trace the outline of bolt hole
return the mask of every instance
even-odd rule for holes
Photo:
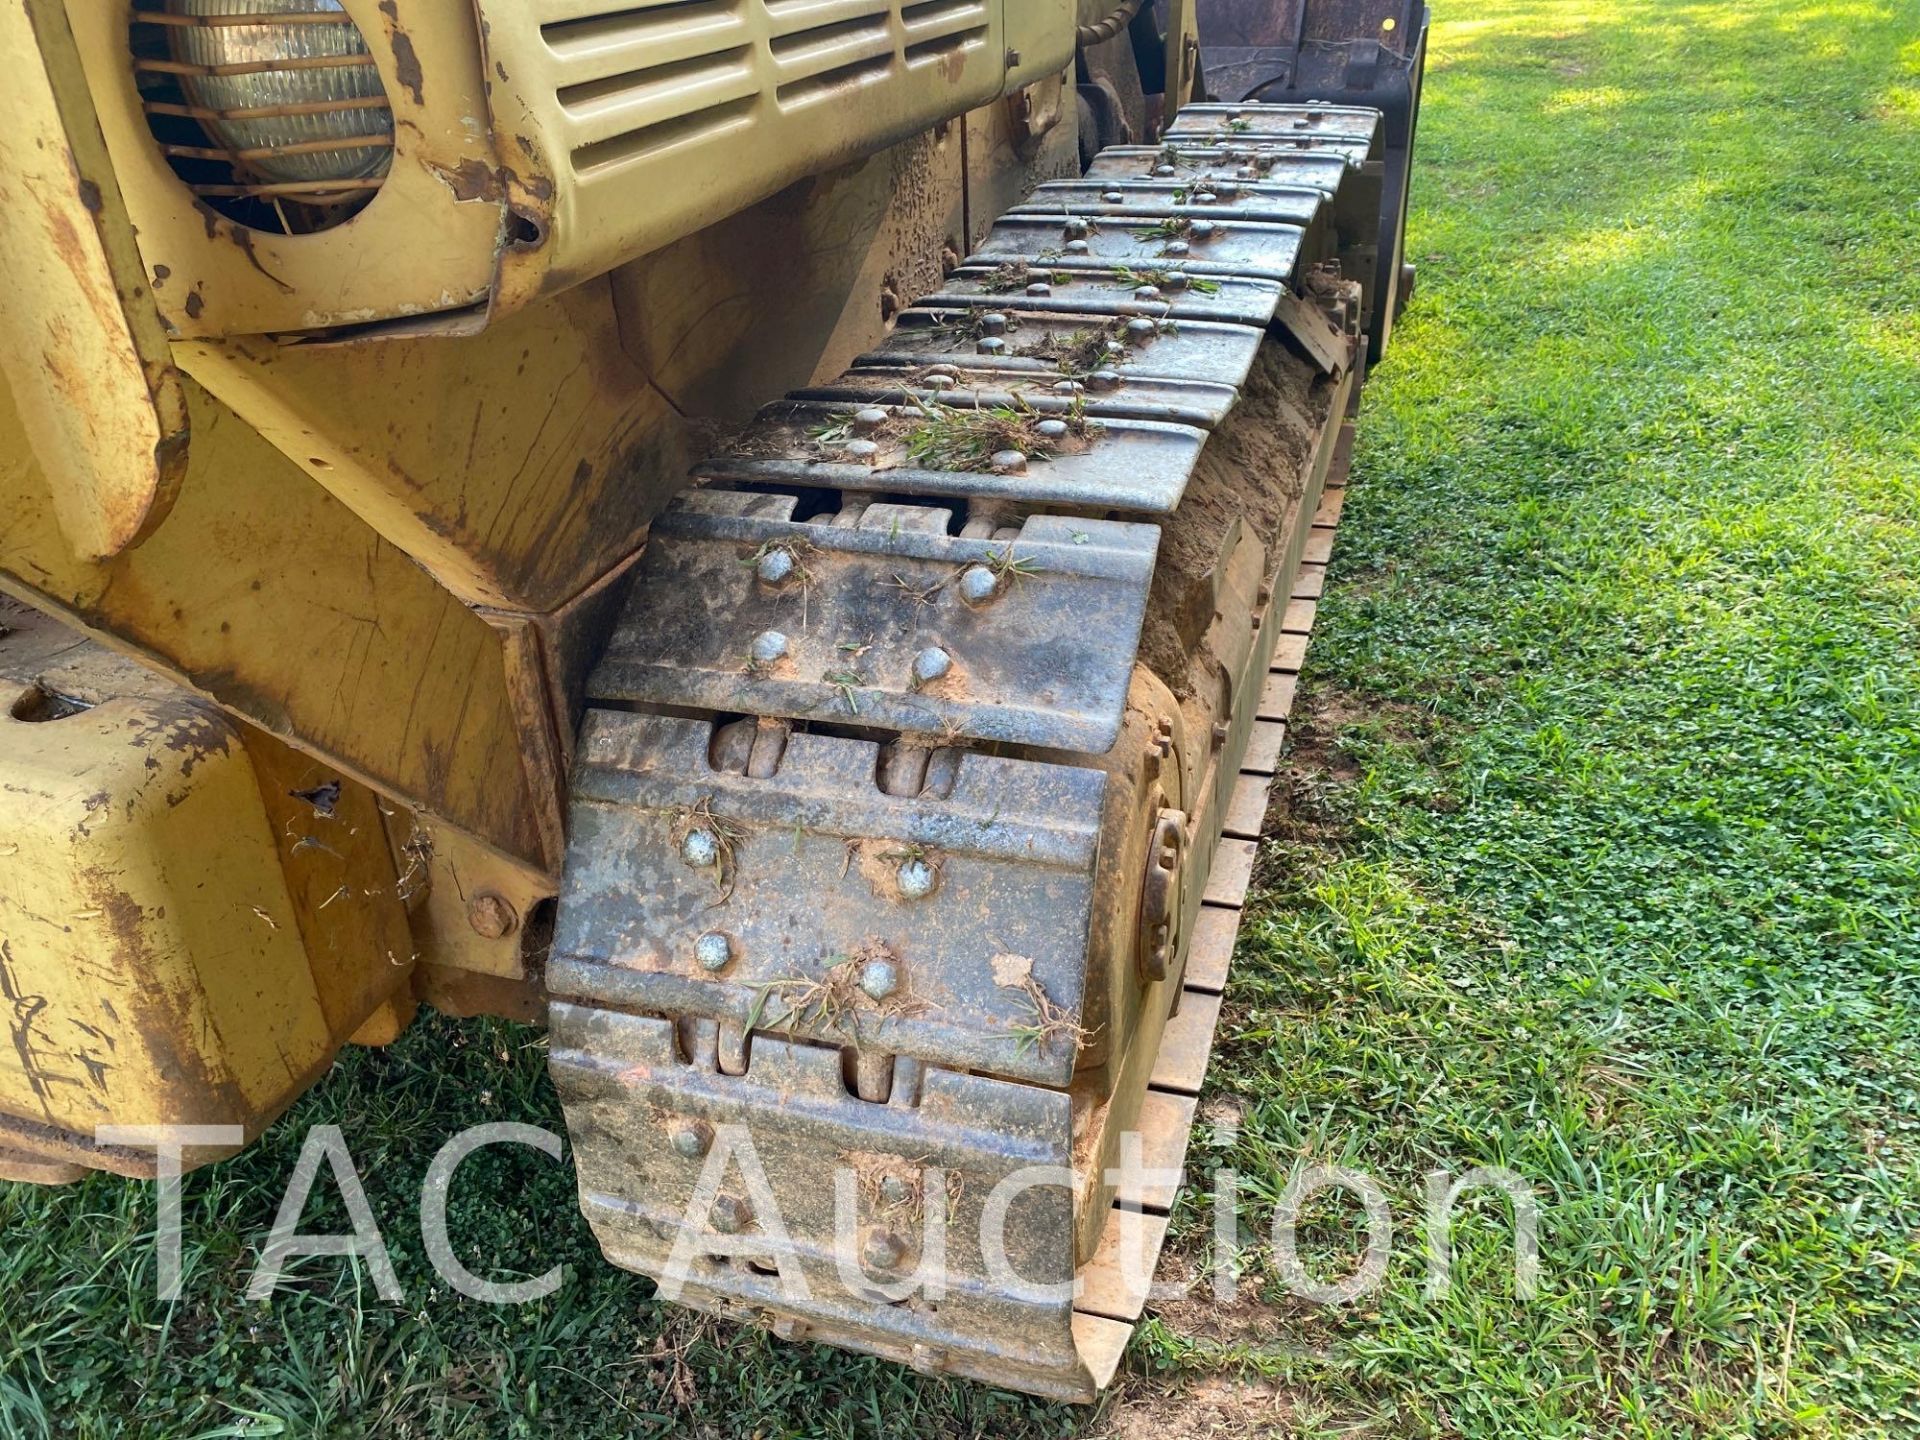
[[[10,709],[11,718],[19,722],[36,723],[58,720],[82,713],[92,707],[86,702],[59,694],[36,682],[16,699]]]
[[[509,210],[506,225],[507,242],[512,248],[528,249],[537,248],[544,240],[544,229],[536,219],[516,210]]]
[[[310,466],[316,470],[323,471],[327,471],[332,468],[331,463],[322,458],[316,457],[310,457],[308,462]]]

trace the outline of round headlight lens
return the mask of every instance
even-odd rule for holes
[[[339,0],[164,0],[165,8],[136,10],[133,39],[136,68],[151,126],[174,168],[206,204],[255,228],[301,231],[325,228],[348,217],[375,192],[391,165],[394,125],[389,102],[365,38]]]
[[[209,72],[182,75],[182,87],[193,103],[229,117],[205,121],[211,134],[240,157],[242,165],[271,183],[365,179],[383,174],[390,163],[393,121],[364,37],[337,0],[171,0],[170,11],[212,22],[176,27],[171,38],[174,57]]]

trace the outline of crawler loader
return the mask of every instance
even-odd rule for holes
[[[610,1262],[658,1276],[691,1237],[683,1303],[943,1373],[1084,1401],[1110,1378],[1130,1318],[1071,1283],[1101,1266],[1124,1219],[1172,1203],[1116,1167],[1128,1136],[1184,1134],[1193,1102],[1155,1081],[1228,807],[1322,482],[1411,282],[1400,242],[1427,21],[1416,0],[18,0],[1,7],[0,369],[0,1176],[19,1183],[155,1173],[156,1155],[111,1126],[229,1126],[240,1141],[194,1145],[184,1163],[211,1164],[263,1130],[350,1045],[391,1042],[421,1005],[544,1023],[584,1211]],[[769,1219],[736,1183],[688,1208],[717,1143],[750,1135],[806,1291],[738,1245]],[[943,1298],[890,1297],[934,1208],[948,1221]],[[978,1251],[983,1207],[1034,1166],[1048,1176],[1005,1206],[1006,1265]],[[833,1171],[852,1174],[858,1255],[835,1242]]]

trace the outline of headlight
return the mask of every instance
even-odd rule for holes
[[[165,10],[136,10],[135,61],[153,128],[175,169],[208,205],[255,228],[304,231],[339,223],[368,199],[390,168],[394,128],[386,94],[363,35],[337,0],[165,0]],[[180,120],[193,121],[202,133],[181,139]]]

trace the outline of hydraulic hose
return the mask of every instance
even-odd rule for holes
[[[1128,26],[1141,7],[1142,0],[1125,0],[1103,19],[1092,24],[1079,26],[1076,33],[1078,44],[1083,48],[1101,43],[1114,37]]]

